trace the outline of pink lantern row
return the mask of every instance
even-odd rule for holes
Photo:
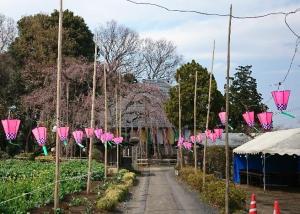
[[[280,90],[282,91],[276,90],[278,91],[272,91],[271,93],[274,101],[278,110],[282,111],[287,109],[289,98],[291,91],[289,90]]]
[[[273,113],[271,112],[263,112],[258,114],[257,114],[259,121],[263,129],[268,130],[272,128],[272,119]],[[255,124],[254,116],[254,112],[246,112],[243,114],[243,118],[249,127],[253,127]]]

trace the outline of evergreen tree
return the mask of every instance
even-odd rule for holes
[[[233,130],[237,132],[241,131],[245,131],[246,125],[243,119],[242,114],[247,111],[254,111],[255,113],[259,113],[267,109],[266,105],[262,103],[263,98],[261,94],[257,90],[257,84],[256,79],[251,76],[252,72],[250,64],[246,66],[239,66],[236,69],[237,72],[234,74],[234,78],[230,87],[230,125],[235,129]]]
[[[207,109],[208,102],[209,80],[209,74],[206,68],[203,67],[199,64],[192,60],[192,62],[183,65],[177,70],[175,78],[177,82],[180,74],[181,92],[182,120],[182,126],[187,126],[192,129],[193,125],[193,117],[194,119],[193,111],[195,74],[196,70],[198,73],[197,96],[197,128],[203,130],[205,129]],[[213,75],[212,80],[211,106],[210,123],[210,128],[215,127],[219,122],[218,113],[222,107],[225,103],[224,98],[220,91],[218,91],[216,81]],[[165,107],[167,115],[171,122],[178,127],[178,84],[170,89],[170,98],[167,102]]]

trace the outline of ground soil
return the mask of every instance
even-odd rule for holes
[[[264,193],[263,188],[244,185],[242,185],[242,189],[243,187],[247,192],[247,210],[249,207],[252,193],[255,193],[256,197],[257,209],[258,213],[273,213],[273,208],[274,200],[278,200],[281,211],[281,214],[299,214],[300,212],[300,188],[288,188],[280,187],[282,188],[276,187],[278,188],[271,187],[273,188],[268,188]]]

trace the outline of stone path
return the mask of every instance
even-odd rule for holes
[[[201,202],[198,197],[197,193],[189,190],[183,185],[177,182],[175,175],[174,169],[170,167],[165,167],[161,168],[147,168],[138,179],[138,185],[133,191],[132,195],[132,199],[126,203],[125,209],[124,213],[139,214],[147,213],[156,214],[201,214],[211,214],[218,213],[216,210]]]

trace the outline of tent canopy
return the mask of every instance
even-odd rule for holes
[[[273,154],[286,155],[296,155],[300,156],[300,128],[296,128],[294,129],[282,130],[270,132],[265,133],[246,143],[240,146],[233,150],[233,153],[238,154],[260,154],[258,153],[267,154],[275,155]]]

